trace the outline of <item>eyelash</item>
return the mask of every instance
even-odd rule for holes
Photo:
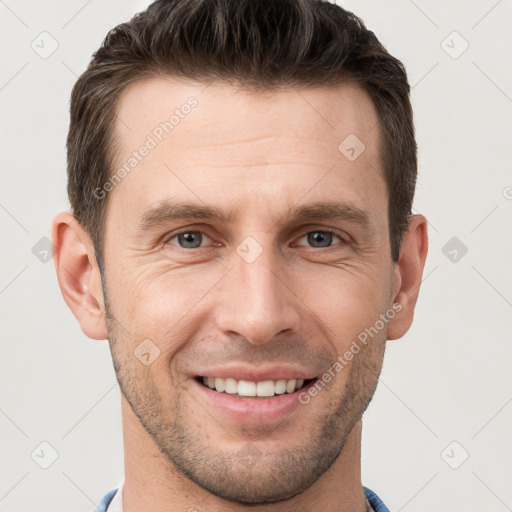
[[[196,229],[192,228],[173,233],[164,239],[163,244],[164,245],[170,244],[170,241],[182,234],[189,233],[200,233],[204,235],[213,240],[213,237],[206,231],[202,229]],[[342,244],[349,243],[343,237],[334,230],[330,228],[318,227],[320,228],[314,228],[304,232],[298,237],[300,239],[309,234],[315,232],[328,233],[336,236],[340,239]],[[184,248],[177,245],[175,246],[187,252],[194,250],[204,249],[206,247],[190,248]],[[323,248],[308,247],[311,249],[321,249],[325,251],[332,249],[335,245]]]

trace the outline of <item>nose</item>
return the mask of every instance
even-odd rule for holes
[[[227,335],[238,334],[254,345],[262,345],[268,343],[277,335],[287,331],[297,332],[300,316],[296,305],[300,302],[283,272],[283,267],[286,263],[277,260],[267,247],[255,261],[249,262],[235,254],[233,258],[234,266],[223,283],[216,314],[217,327]]]

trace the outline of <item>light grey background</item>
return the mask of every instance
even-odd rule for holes
[[[415,210],[428,216],[430,247],[414,323],[406,337],[389,343],[380,385],[364,419],[362,483],[378,492],[392,511],[512,511],[512,391],[510,366],[512,359],[512,180],[510,151],[512,146],[512,6],[510,0],[455,1],[395,0],[386,2],[353,0],[339,3],[360,15],[393,55],[405,62],[411,83],[420,161]],[[1,248],[0,307],[2,326],[0,389],[0,512],[42,512],[87,511],[124,478],[119,398],[107,342],[88,340],[61,297],[52,261],[42,262],[53,215],[69,208],[65,188],[65,147],[70,89],[109,29],[145,7],[147,2],[79,0],[45,2],[4,0],[0,2],[2,55],[0,72],[1,136],[1,175],[0,198]],[[47,470],[39,466],[51,463],[54,449],[59,456]],[[59,47],[47,57],[54,44]]]

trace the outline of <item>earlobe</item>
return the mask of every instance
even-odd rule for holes
[[[62,212],[55,217],[52,227],[52,238],[55,248],[54,261],[59,284],[64,300],[79,322],[84,334],[93,339],[107,339],[107,332],[105,322],[103,294],[101,286],[101,276],[96,262],[93,244],[89,236],[70,212]]]
[[[393,278],[393,292],[392,303],[400,304],[400,311],[388,325],[387,340],[398,339],[405,335],[412,323],[414,315],[414,311],[418,296],[428,249],[427,219],[421,215],[415,215],[410,218],[408,230],[403,235],[399,260],[395,266]]]

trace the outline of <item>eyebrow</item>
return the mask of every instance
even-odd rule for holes
[[[331,202],[327,201],[297,206],[293,206],[289,211],[289,216],[301,220],[344,220],[352,222],[366,228],[371,227],[370,213],[366,210],[360,208],[350,203]]]
[[[164,226],[173,221],[198,219],[214,221],[227,224],[232,223],[240,216],[241,209],[226,211],[221,207],[214,205],[197,204],[188,202],[173,202],[165,200],[145,210],[141,217],[139,224],[139,230],[145,231]],[[287,218],[301,220],[345,220],[359,225],[364,228],[370,228],[372,225],[369,212],[351,203],[325,201],[301,205],[293,205],[288,209]]]

